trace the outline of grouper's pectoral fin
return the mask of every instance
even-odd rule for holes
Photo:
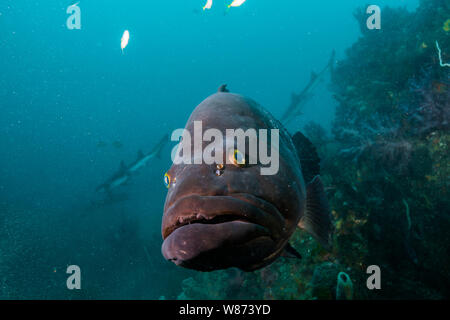
[[[307,195],[306,204],[306,212],[297,226],[307,231],[323,245],[325,249],[330,250],[331,248],[331,239],[334,228],[331,219],[331,212],[323,185],[320,176],[316,175],[306,188]]]
[[[309,139],[300,132],[297,132],[292,138],[295,147],[299,158],[303,176],[306,183],[306,212],[299,222],[298,226],[308,232],[314,237],[328,250],[331,248],[331,237],[334,228],[331,219],[331,213],[324,187],[320,178],[320,159],[316,149]]]
[[[294,248],[292,246],[290,243],[287,243],[287,244],[284,248],[281,254],[281,257],[290,258],[302,259],[302,257],[300,253]]]

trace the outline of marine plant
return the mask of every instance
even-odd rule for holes
[[[349,276],[344,272],[340,272],[337,277],[336,295],[336,299],[339,300],[352,300],[353,298],[353,284]]]

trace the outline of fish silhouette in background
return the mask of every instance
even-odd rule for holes
[[[335,58],[335,51],[333,51],[328,63],[319,73],[312,72],[311,77],[308,83],[300,93],[292,93],[290,105],[288,107],[281,118],[281,120],[284,124],[288,124],[291,121],[296,117],[302,115],[304,105],[311,99],[313,95],[313,91],[316,86],[320,81],[326,74],[329,69],[332,74]]]
[[[109,194],[112,190],[129,182],[133,174],[137,173],[141,169],[145,167],[149,162],[151,160],[156,157],[160,157],[161,152],[163,148],[168,141],[168,134],[166,134],[149,153],[145,154],[141,151],[138,152],[137,158],[134,162],[127,166],[123,161],[121,161],[119,169],[108,179],[103,183],[97,187],[96,191],[103,191]]]

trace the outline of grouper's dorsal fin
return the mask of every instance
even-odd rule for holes
[[[320,159],[317,153],[315,146],[310,142],[308,138],[304,136],[301,132],[297,132],[292,138],[295,147],[300,161],[303,176],[306,183],[309,183],[315,176],[320,175]]]
[[[325,249],[330,250],[332,234],[334,229],[331,218],[331,212],[324,187],[320,178],[320,176],[315,176],[311,182],[307,186],[306,191],[307,195],[306,200],[306,210],[305,214],[301,219],[297,226],[307,231],[323,245]]]
[[[229,92],[229,90],[227,88],[227,84],[223,84],[218,88],[218,92]]]

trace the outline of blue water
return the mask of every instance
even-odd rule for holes
[[[227,1],[215,0],[212,10],[203,11],[204,0],[175,1],[80,1],[82,30],[68,30],[66,8],[76,1],[23,1],[1,0],[0,7],[0,208],[1,223],[9,223],[0,247],[4,254],[0,266],[3,290],[0,297],[37,298],[63,298],[80,297],[65,288],[65,266],[79,263],[86,275],[86,298],[143,298],[176,297],[181,280],[194,273],[174,266],[164,260],[160,253],[160,225],[166,190],[162,182],[163,173],[170,167],[170,148],[165,149],[162,159],[156,159],[124,188],[131,199],[109,206],[94,209],[88,205],[99,196],[94,189],[117,169],[121,160],[128,163],[134,160],[138,150],[149,151],[164,134],[183,126],[194,107],[225,82],[233,92],[251,96],[279,118],[288,105],[291,93],[300,91],[309,79],[312,70],[318,71],[325,66],[334,48],[338,60],[361,34],[352,12],[366,1],[350,0],[343,1],[249,0],[241,7],[226,10]],[[304,109],[304,115],[288,125],[294,131],[312,119],[329,130],[333,119],[335,103],[324,80],[316,89],[314,97]],[[404,6],[413,11],[419,3],[415,0],[377,0],[377,5]],[[123,54],[120,48],[120,39],[125,29],[130,31],[130,41]],[[118,140],[122,146],[113,145]]]

